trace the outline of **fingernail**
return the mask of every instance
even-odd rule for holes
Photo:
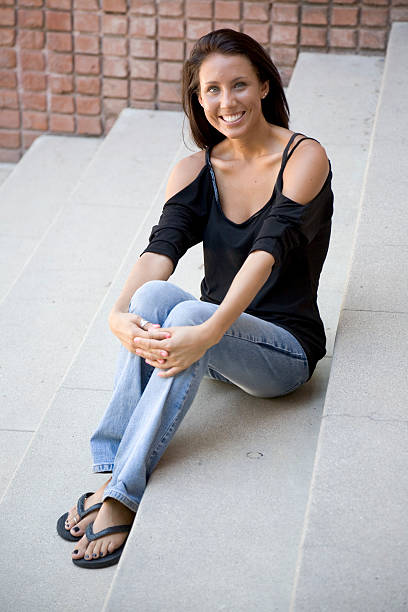
[[[73,528],[74,533],[75,532],[81,531],[80,530],[80,528],[76,526]]]
[[[72,554],[78,554],[78,549],[75,549]]]
[[[153,324],[153,327],[160,327],[160,324]]]
[[[136,349],[136,354],[140,354],[141,353],[141,349]]]
[[[171,337],[171,334],[167,334],[166,337],[169,338]]]

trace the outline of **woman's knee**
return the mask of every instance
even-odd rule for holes
[[[198,300],[187,300],[177,304],[171,311],[168,316],[165,323],[166,326],[199,325],[208,319],[212,315],[216,308],[216,305]]]
[[[136,290],[131,299],[129,307],[129,312],[137,314],[141,314],[141,311],[144,310],[147,305],[157,303],[161,299],[169,284],[167,281],[159,280],[152,280],[146,282]]]

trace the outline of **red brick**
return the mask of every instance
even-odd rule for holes
[[[408,6],[407,8],[403,7],[398,7],[396,8],[392,8],[391,11],[391,22],[396,21],[408,21]]]
[[[253,38],[261,44],[269,42],[269,24],[257,24],[245,23],[243,32],[245,33]]]
[[[215,16],[217,19],[221,19],[236,20],[240,18],[240,2],[235,0],[216,0],[215,5]]]
[[[76,76],[76,91],[79,93],[91,95],[99,95],[101,91],[101,79],[97,77],[86,77]]]
[[[16,33],[14,29],[10,29],[2,28],[0,30],[0,46],[14,46],[15,43]]]
[[[130,39],[130,52],[132,56],[140,57],[145,58],[154,58],[156,54],[155,49],[155,41],[151,40],[135,39]]]
[[[100,118],[95,117],[77,116],[77,133],[80,134],[98,135],[102,134],[102,127]]]
[[[215,21],[215,25],[214,29],[221,29],[225,28],[232,29],[236,31],[240,31],[240,25],[239,21],[231,21],[231,22],[222,20],[224,21]]]
[[[127,40],[124,38],[103,37],[102,42],[102,50],[103,54],[115,56],[127,56]]]
[[[130,58],[130,74],[131,78],[152,79],[156,78],[156,62],[153,60],[143,60]]]
[[[0,8],[0,24],[3,26],[11,26],[15,25],[15,12],[13,8]]]
[[[1,0],[1,2],[2,6],[7,7],[5,6],[10,6],[14,7],[15,5],[15,0]]]
[[[19,28],[28,28],[26,29],[35,28],[43,28],[44,19],[43,12],[39,10],[28,10],[20,9],[17,14],[18,16],[18,24]]]
[[[337,3],[343,5],[357,4],[357,0],[337,0]],[[372,0],[375,1],[377,0]],[[379,0],[381,1],[383,0]],[[389,0],[385,0],[387,1]]]
[[[72,28],[71,15],[68,13],[48,11],[46,13],[46,29],[48,30],[65,31],[70,32]]]
[[[0,69],[9,68],[15,68],[16,66],[16,53],[14,49],[6,48],[0,48]]]
[[[50,75],[49,79],[50,85],[50,91],[53,93],[61,94],[65,93],[69,93],[73,91],[74,87],[73,82],[73,76],[69,75]]]
[[[73,133],[75,130],[75,124],[74,117],[70,115],[58,114],[52,114],[50,117],[50,130],[53,132],[58,132]]]
[[[20,48],[35,49],[43,49],[45,42],[45,33],[41,31],[29,30],[18,30],[18,45]]]
[[[182,41],[175,41],[159,40],[159,59],[180,60],[184,59],[184,46]]]
[[[46,4],[47,8],[61,10],[66,10],[70,11],[72,7],[71,4],[71,0],[46,0]]]
[[[97,14],[87,13],[83,12],[79,12],[74,14],[74,30],[81,32],[99,32],[99,18]]]
[[[356,48],[356,30],[345,29],[335,28],[331,28],[329,32],[329,41],[330,47],[343,48]]]
[[[44,93],[22,92],[22,106],[24,109],[42,111],[47,111],[47,103],[46,94]]]
[[[126,58],[113,58],[105,57],[103,61],[103,72],[104,76],[119,78],[127,78],[128,74],[128,63]]]
[[[319,25],[326,25],[328,22],[328,11],[326,7],[306,6],[302,6],[302,23],[306,24]]]
[[[387,25],[388,19],[388,9],[382,8],[375,8],[363,7],[361,11],[361,24],[369,26],[383,26]]]
[[[72,37],[71,33],[53,32],[47,32],[47,45],[48,49],[55,51],[66,52],[72,52]]]
[[[294,25],[274,25],[273,23],[272,28],[272,38],[271,36],[272,43],[279,44],[297,44],[298,31],[298,27]]]
[[[123,99],[117,99],[103,98],[103,108],[105,116],[113,116],[117,117],[124,108],[127,108],[127,100]]]
[[[211,18],[212,14],[213,2],[208,0],[189,0],[186,3],[186,13],[187,17],[207,18]]]
[[[102,7],[105,12],[118,13],[126,13],[127,11],[127,5],[126,0],[103,0],[102,5]]]
[[[124,79],[104,78],[103,83],[103,97],[122,98],[128,98],[128,87],[129,81]]]
[[[17,91],[13,90],[8,90],[2,89],[4,90],[0,90],[0,108],[6,108],[17,109],[19,108]]]
[[[182,74],[182,62],[159,62],[159,79],[163,81],[180,81]]]
[[[191,40],[196,40],[202,36],[206,34],[212,30],[212,22],[208,21],[194,20],[195,21],[190,20],[187,24],[187,38]]]
[[[318,47],[326,46],[327,42],[327,32],[326,28],[309,27],[305,26],[301,28],[301,35],[300,44],[307,46],[320,46]]]
[[[101,110],[101,102],[99,98],[93,97],[77,96],[76,99],[77,113],[84,115],[96,115],[100,114]]]
[[[14,163],[18,163],[22,156],[22,155],[19,148],[19,150],[7,149],[0,149],[0,162]]]
[[[159,11],[160,15],[169,16],[179,16],[183,15],[183,2],[180,0],[160,0],[159,5]],[[141,4],[147,4],[142,2]]]
[[[76,33],[74,38],[75,52],[77,53],[96,54],[100,54],[100,41],[99,36],[95,35],[85,34]]]
[[[277,47],[272,47],[271,52],[272,58],[275,64],[291,66],[295,65],[298,53],[296,48],[292,47],[279,46]]]
[[[27,72],[22,74],[22,84],[24,90],[35,91],[46,91],[46,86],[47,80],[45,74]]]
[[[388,6],[389,2],[389,0],[363,0],[363,4],[375,5],[382,6]],[[400,2],[401,3],[407,0],[399,0]]]
[[[153,100],[155,97],[155,82],[150,81],[131,80],[131,99],[146,100]]]
[[[127,34],[128,28],[128,24],[127,17],[120,15],[108,15],[104,14],[102,18],[102,29],[103,33],[108,34],[123,35]]]
[[[408,0],[391,0],[391,5],[394,6],[408,6]]]
[[[45,62],[44,55],[42,51],[29,51],[25,50],[20,52],[20,60],[21,66],[23,71],[30,70],[39,71],[43,71],[45,67]]]
[[[0,88],[14,88],[17,86],[17,82],[16,73],[13,71],[4,70],[0,70]]]
[[[97,11],[99,8],[99,4],[98,0],[74,0],[74,9],[77,10],[86,10]]]
[[[333,7],[332,11],[331,20],[331,24],[341,26],[343,25],[348,26],[352,26],[357,25],[358,21],[358,7]]]
[[[71,114],[75,112],[74,103],[74,95],[51,95],[51,111],[58,113],[66,113]]]
[[[43,0],[19,0],[18,4],[20,5],[18,6],[33,7],[42,7],[43,5]],[[12,3],[11,1],[10,4]]]
[[[134,36],[147,37],[155,36],[156,32],[156,22],[155,18],[147,17],[139,17],[130,21],[130,35]]]
[[[258,2],[244,2],[244,10],[243,14],[244,20],[269,21],[269,12],[268,3]]]
[[[140,15],[153,15],[156,13],[156,9],[154,0],[131,0],[130,5],[130,12]]]
[[[165,19],[161,18],[159,22],[159,36],[162,38],[184,38],[184,25],[183,20],[179,19]]]
[[[37,133],[23,132],[23,146],[26,151],[31,145],[39,136],[39,134]]]
[[[67,74],[72,73],[73,69],[73,60],[72,55],[68,54],[60,54],[52,52],[49,52],[48,57],[48,63],[49,71],[54,73],[61,74]]]
[[[14,132],[8,131],[6,132],[0,132],[0,147],[9,148],[15,149],[21,147],[21,138],[19,132]]]
[[[48,118],[46,113],[33,111],[22,111],[22,119],[23,129],[38,130],[44,131],[48,129]]]
[[[91,74],[95,75],[100,73],[100,58],[97,56],[79,55],[75,55],[75,72],[78,74]]]
[[[385,49],[386,35],[385,31],[379,30],[369,30],[361,29],[359,35],[360,33],[360,48],[369,49]]]
[[[159,83],[158,99],[161,101],[174,102],[181,103],[181,88],[179,83]]]
[[[291,23],[298,23],[299,10],[297,5],[287,4],[274,3],[272,9],[272,19],[273,23],[284,23],[282,22]]]

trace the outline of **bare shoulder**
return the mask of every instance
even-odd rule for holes
[[[205,151],[203,150],[197,152],[182,159],[174,166],[170,174],[167,184],[165,197],[166,201],[172,197],[192,182],[193,182],[200,172],[205,164]]]
[[[283,191],[286,196],[300,204],[306,204],[312,200],[321,190],[327,178],[330,168],[328,158],[324,147],[318,142],[311,139],[307,139],[302,141],[296,148],[288,161],[283,174]],[[303,137],[301,136],[295,139],[293,146]]]

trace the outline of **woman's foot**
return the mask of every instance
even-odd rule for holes
[[[65,524],[65,529],[71,533],[75,537],[83,536],[88,525],[89,524],[96,519],[98,511],[96,510],[80,520],[78,515],[76,506],[69,511]],[[95,504],[102,502],[103,495],[105,487],[107,486],[111,479],[110,477],[96,492],[85,500],[84,505],[85,510]]]
[[[87,539],[85,535],[78,541],[72,554],[73,559],[85,558],[87,560],[95,559],[99,557],[104,557],[111,553],[122,545],[129,534],[124,532],[123,533],[111,534],[90,542]],[[107,498],[98,512],[93,525],[93,531],[96,533],[108,527],[123,525],[131,525],[134,519],[135,513],[121,503],[112,498]]]

